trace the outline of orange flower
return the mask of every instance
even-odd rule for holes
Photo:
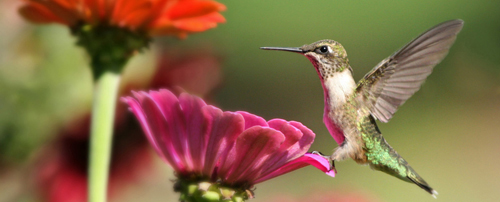
[[[222,4],[211,0],[25,0],[26,4],[20,8],[20,13],[28,20],[35,23],[59,23],[72,27],[82,22],[86,24],[95,25],[108,25],[127,28],[133,31],[143,31],[153,36],[158,35],[174,35],[184,39],[190,33],[204,31],[208,29],[216,27],[218,23],[225,22],[225,18],[219,13],[227,8]]]

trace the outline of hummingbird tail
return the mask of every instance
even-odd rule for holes
[[[407,161],[398,154],[387,142],[383,137],[378,128],[373,117],[369,115],[361,125],[361,129],[365,146],[365,155],[367,158],[369,164],[372,169],[381,171],[396,177],[404,181],[416,184],[421,188],[431,194],[435,199],[438,192],[432,189],[429,185],[423,178],[419,176],[415,170],[409,165]]]
[[[438,192],[429,186],[426,181],[422,178],[410,167],[408,171],[409,171],[407,178],[412,182],[429,193],[435,198],[437,197],[438,193]]]

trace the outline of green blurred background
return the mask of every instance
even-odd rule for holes
[[[439,194],[438,201],[500,201],[500,1],[431,0],[409,1],[293,1],[220,1],[228,8],[223,14],[228,22],[206,32],[192,35],[182,41],[172,38],[159,38],[156,42],[186,49],[210,47],[223,58],[224,81],[215,98],[215,104],[225,110],[245,110],[268,119],[277,118],[300,121],[314,131],[317,137],[311,149],[328,154],[337,146],[322,123],[323,95],[319,80],[313,67],[306,58],[297,54],[258,50],[262,46],[280,46],[295,47],[322,39],[334,39],[346,48],[357,81],[375,65],[427,29],[446,20],[459,18],[465,20],[465,25],[450,53],[428,78],[420,90],[402,106],[390,122],[379,126],[387,140]],[[90,108],[92,83],[85,53],[74,45],[75,40],[65,27],[59,25],[33,26],[20,19],[15,11],[20,2],[13,0],[0,0],[0,27],[0,153],[3,158],[0,165],[0,201],[8,201],[18,195],[28,194],[25,171],[30,169],[30,159],[34,159],[39,148],[52,138],[55,131],[76,115],[84,113]],[[347,160],[335,164],[339,174],[331,179],[311,166],[257,185],[255,201],[270,201],[282,196],[301,198],[313,193],[328,192],[358,194],[375,201],[436,201],[429,195],[414,185]],[[117,201],[178,201],[177,194],[172,193],[171,170],[159,161],[156,175],[131,186]],[[156,62],[154,47],[130,61],[124,77],[130,81],[151,72]]]

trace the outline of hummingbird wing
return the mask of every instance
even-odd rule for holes
[[[400,106],[417,91],[436,65],[447,55],[449,49],[454,42],[458,33],[463,27],[463,20],[452,20],[440,24],[428,30],[413,40],[391,56],[385,59],[369,72],[364,77],[358,84],[356,89],[357,95],[361,95],[363,102],[369,106],[370,112],[373,116],[383,122],[388,122]]]

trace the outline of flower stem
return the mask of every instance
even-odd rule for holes
[[[90,161],[89,168],[89,202],[105,202],[107,198],[107,189],[111,149],[112,137],[115,113],[117,94],[120,78],[120,74],[112,71],[105,71],[95,82],[93,97],[92,117],[91,126]]]
[[[78,38],[77,45],[82,46],[87,52],[91,59],[90,64],[95,84],[94,88],[91,127],[90,158],[89,169],[88,197],[90,202],[105,202],[107,193],[108,175],[110,165],[111,147],[118,87],[121,73],[127,62],[135,53],[144,49],[149,43],[150,39],[147,34],[105,24],[91,25],[92,24],[79,23],[71,28],[72,33]]]

